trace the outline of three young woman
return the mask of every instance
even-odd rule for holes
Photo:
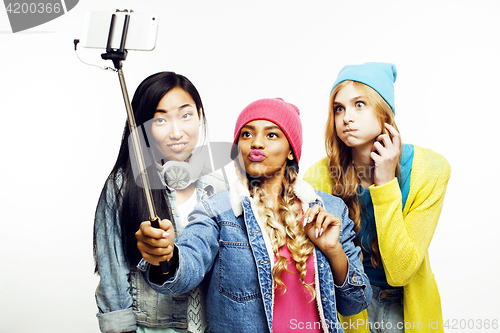
[[[142,257],[137,249],[135,234],[141,222],[149,216],[143,190],[138,181],[137,169],[129,142],[129,129],[126,124],[117,160],[102,191],[97,208],[94,225],[94,254],[100,281],[96,291],[99,324],[102,332],[151,332],[160,333],[185,332],[202,333],[207,326],[203,294],[195,285],[189,293],[170,295],[158,294],[145,283],[136,267]],[[206,130],[205,114],[200,96],[194,85],[184,76],[171,72],[160,72],[145,79],[136,90],[132,102],[132,106],[142,142],[143,150],[158,216],[172,221],[174,233],[179,236],[187,222],[187,216],[197,202],[225,188],[226,184],[219,175],[205,172],[202,149],[198,143]]]
[[[134,264],[142,257],[136,250],[133,234],[146,214],[141,189],[127,185],[134,182],[129,160],[127,142],[123,141],[118,160],[103,191],[96,215],[95,247],[101,282],[96,292],[101,328],[123,325],[133,331],[135,323],[146,326],[155,315],[153,309],[169,308],[167,318],[156,320],[184,331],[187,320],[176,320],[187,307],[185,298],[167,295],[191,291],[206,277],[208,284],[208,313],[211,331],[283,332],[303,328],[313,332],[347,331],[422,332],[443,332],[439,293],[431,270],[427,251],[439,218],[451,167],[444,158],[430,150],[402,143],[394,118],[394,97],[395,65],[382,63],[368,63],[363,65],[347,66],[340,72],[331,94],[330,110],[325,139],[327,156],[309,169],[304,177],[315,188],[342,198],[349,209],[339,199],[311,189],[309,185],[297,178],[301,150],[302,132],[297,108],[279,99],[255,101],[242,111],[236,125],[234,140],[241,152],[236,162],[239,179],[232,187],[197,206],[182,237],[175,239],[181,230],[177,215],[175,190],[154,191],[163,230],[150,228],[149,222],[142,223],[136,237],[143,257],[152,264],[169,259],[171,268],[169,275],[162,275],[155,266],[141,265],[145,278],[154,289],[166,295],[154,293],[140,278]],[[139,88],[135,109],[138,124],[173,113],[157,112],[161,99],[141,98]],[[190,140],[158,148],[164,159],[171,159],[169,150],[181,150]],[[146,116],[140,116],[139,104],[151,100],[155,109]],[[218,187],[204,187],[200,179],[197,186],[203,194],[213,194]],[[337,322],[337,313],[348,316],[360,311],[369,304],[368,311],[353,317],[342,317],[343,323]],[[200,101],[195,103],[198,117],[205,121]],[[360,263],[360,248],[353,245],[353,239],[362,246],[364,271]],[[142,300],[143,289],[152,299]],[[183,304],[180,312],[173,304]],[[181,88],[186,92],[196,99],[188,89]],[[156,126],[168,119],[155,121]]]
[[[342,332],[338,319],[338,312],[344,315],[352,315],[366,308],[371,298],[371,289],[360,260],[361,249],[354,245],[355,232],[346,207],[342,200],[324,192],[316,191],[308,184],[298,178],[298,168],[302,147],[302,128],[297,107],[280,99],[262,99],[249,104],[239,115],[235,128],[233,154],[239,179],[227,191],[223,191],[197,204],[189,218],[190,222],[180,237],[175,238],[172,224],[167,219],[161,222],[162,230],[152,228],[149,222],[143,222],[137,236],[139,249],[146,260],[154,265],[168,259],[171,271],[167,276],[160,273],[157,266],[143,265],[144,277],[155,291],[167,294],[187,292],[196,286],[206,277],[208,282],[207,308],[210,332],[289,332],[297,329],[312,332]]]
[[[345,66],[340,72],[330,95],[330,109],[325,136],[327,156],[307,170],[304,179],[317,189],[336,195],[343,199],[349,208],[349,215],[354,222],[358,240],[363,250],[363,265],[373,288],[373,298],[367,312],[352,318],[345,318],[352,332],[423,332],[443,332],[443,327],[440,300],[436,282],[430,267],[428,249],[440,215],[451,169],[445,158],[431,150],[408,144],[401,144],[401,138],[395,123],[394,84],[397,74],[395,65],[385,63],[367,63],[362,65]]]

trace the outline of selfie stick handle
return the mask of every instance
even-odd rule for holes
[[[130,16],[126,14],[125,18],[120,47],[117,51],[111,48],[111,39],[113,34],[115,14],[112,15],[106,53],[101,55],[102,58],[106,60],[112,60],[118,73],[119,80],[126,109],[129,129],[132,140],[133,149],[135,153],[140,174],[140,178],[142,183],[149,213],[149,219],[153,227],[160,228],[159,221],[155,208],[148,176],[137,130],[136,124],[127,89],[124,77],[121,62],[127,57],[127,52],[125,49],[125,42],[127,34]],[[169,271],[168,262],[165,261],[160,263],[161,270],[166,275]]]

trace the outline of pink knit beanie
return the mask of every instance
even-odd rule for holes
[[[272,122],[279,126],[286,136],[290,144],[298,164],[301,156],[302,146],[302,125],[299,117],[300,113],[299,109],[295,105],[286,102],[280,98],[276,98],[274,99],[261,99],[253,102],[242,110],[236,122],[235,127],[233,145],[237,142],[242,127],[253,120],[267,120]]]

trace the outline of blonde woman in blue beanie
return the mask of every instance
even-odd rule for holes
[[[341,197],[349,208],[349,215],[354,222],[358,241],[363,250],[363,265],[372,285],[373,296],[369,309],[355,316],[342,318],[345,332],[443,332],[443,325],[439,293],[435,279],[430,267],[428,249],[438,222],[451,169],[444,157],[430,150],[409,144],[402,144],[400,134],[395,123],[394,84],[397,74],[395,65],[387,63],[367,63],[360,65],[347,65],[340,71],[330,96],[330,110],[325,135],[325,140],[327,156],[308,169],[304,177],[315,188]]]

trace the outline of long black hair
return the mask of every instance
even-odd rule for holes
[[[139,228],[141,222],[148,219],[149,214],[143,188],[139,184],[137,172],[134,173],[135,162],[130,159],[135,157],[130,154],[129,145],[130,130],[127,122],[126,122],[118,157],[105,185],[101,193],[101,201],[115,212],[119,211],[121,218],[112,228],[116,228],[121,236],[123,251],[129,266],[135,266],[142,257],[136,245],[135,233]],[[175,88],[181,88],[191,96],[198,111],[198,115],[206,131],[206,119],[201,98],[195,86],[185,76],[171,72],[161,72],[152,75],[145,79],[137,88],[131,103],[137,127],[144,135],[145,127],[151,125],[148,121],[153,118],[160,100],[171,90]],[[172,215],[166,195],[167,188],[162,185],[153,162],[147,159],[152,155],[147,140],[140,140],[146,162],[149,179],[151,186],[151,190],[157,214],[162,219],[171,219]],[[99,272],[97,257],[96,225],[94,223],[94,240],[93,245],[95,265],[95,273]],[[111,190],[116,194],[111,203],[107,194]],[[107,223],[96,219],[95,223]],[[107,230],[112,233],[115,230]],[[113,189],[108,189],[112,185]]]

